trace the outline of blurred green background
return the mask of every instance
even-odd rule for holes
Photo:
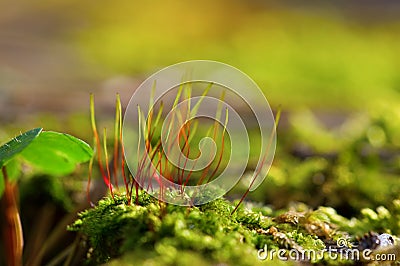
[[[70,133],[91,143],[92,135],[89,122],[89,92],[95,92],[99,129],[105,124],[112,127],[116,91],[121,93],[123,106],[127,104],[132,94],[142,81],[154,72],[171,64],[194,59],[209,59],[231,64],[249,75],[262,88],[274,111],[280,104],[284,113],[278,134],[278,150],[269,181],[254,195],[254,199],[281,207],[291,200],[302,200],[312,205],[351,206],[350,214],[362,207],[384,203],[398,192],[400,132],[400,3],[396,1],[364,1],[360,4],[346,1],[327,2],[289,1],[203,1],[199,4],[180,1],[130,1],[106,2],[56,1],[45,0],[14,2],[1,0],[0,21],[0,136],[1,143],[21,131],[40,126],[48,130],[56,130]],[[353,189],[361,189],[359,180],[369,180],[356,200],[344,200],[337,195],[352,195]],[[370,192],[371,184],[381,177],[390,180],[375,188],[380,192]],[[374,199],[359,204],[354,202],[370,197]],[[313,190],[318,191],[320,197],[312,199],[316,194]],[[275,193],[285,193],[284,199]]]
[[[170,64],[193,59],[210,59],[228,63],[244,71],[259,84],[273,107],[281,104],[284,110],[294,110],[304,107],[330,112],[364,110],[382,102],[399,103],[400,95],[400,5],[397,1],[364,1],[360,4],[343,1],[328,2],[324,1],[310,3],[306,1],[203,1],[196,3],[181,1],[131,1],[125,0],[116,2],[74,1],[1,1],[0,22],[0,121],[15,123],[38,112],[57,113],[87,111],[88,91],[96,92],[99,105],[112,107],[115,91],[121,92],[125,105],[135,88],[150,74]]]
[[[242,70],[260,86],[275,112],[280,104],[284,113],[278,129],[278,144],[276,156],[268,177],[259,189],[249,195],[248,199],[271,205],[275,209],[287,207],[292,202],[301,201],[313,208],[323,205],[334,207],[339,213],[348,217],[357,216],[363,208],[373,208],[390,204],[400,193],[400,1],[393,0],[371,1],[271,1],[253,0],[249,1],[207,0],[198,2],[180,1],[116,1],[38,0],[10,1],[0,0],[0,145],[21,132],[36,127],[70,133],[91,143],[92,137],[89,120],[89,92],[95,93],[98,129],[106,125],[112,129],[116,91],[120,93],[124,108],[135,89],[151,74],[169,65],[187,60],[202,59],[221,61]],[[35,252],[48,231],[36,230],[61,224],[57,230],[65,234],[65,225],[72,223],[76,213],[87,200],[84,194],[87,177],[85,164],[74,175],[61,179],[44,176],[21,180],[21,213],[27,239],[27,257]],[[243,182],[228,195],[228,199],[236,199],[243,195],[248,183]],[[105,186],[99,180],[99,196],[105,194]],[[68,214],[69,222],[61,223],[61,217]],[[60,251],[65,241],[58,241]]]

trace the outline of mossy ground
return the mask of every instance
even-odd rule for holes
[[[219,199],[199,207],[184,207],[160,203],[143,192],[139,196],[138,205],[128,205],[125,196],[107,197],[100,201],[97,206],[81,213],[78,219],[68,230],[81,232],[84,246],[87,250],[86,264],[91,265],[106,263],[117,265],[216,265],[277,265],[282,262],[277,259],[258,260],[257,251],[266,246],[270,249],[280,249],[313,250],[319,253],[340,238],[345,238],[355,241],[355,237],[370,231],[385,232],[400,235],[400,200],[396,200],[387,208],[381,207],[376,211],[369,209],[364,209],[359,219],[354,218],[350,220],[338,215],[334,209],[327,207],[321,207],[313,211],[303,204],[294,205],[289,209],[274,211],[267,207],[247,203],[231,216],[231,213],[235,206],[227,200]],[[340,264],[351,264],[351,261],[331,261],[326,257],[309,263]]]

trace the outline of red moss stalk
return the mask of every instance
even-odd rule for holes
[[[270,148],[272,144],[273,137],[274,137],[276,133],[277,127],[278,126],[281,114],[281,108],[279,105],[278,110],[276,116],[275,122],[274,129],[270,136],[266,152],[262,160],[262,163],[261,163],[253,176],[253,177],[246,191],[241,198],[239,202],[231,213],[231,214],[235,213],[250,191],[250,190],[261,171],[263,166],[264,166],[267,155]]]

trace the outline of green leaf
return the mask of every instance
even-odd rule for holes
[[[5,144],[0,147],[0,168],[7,164],[12,158],[20,153],[26,148],[30,145],[33,140],[38,137],[42,130],[42,128],[35,128],[20,135],[12,139],[12,140]]]
[[[62,175],[67,174],[73,171],[77,164],[88,161],[93,156],[93,151],[89,145],[83,141],[76,138],[70,135],[66,134],[48,131],[43,131],[40,136],[33,141],[30,146],[21,153],[22,158],[44,173],[55,175]]]

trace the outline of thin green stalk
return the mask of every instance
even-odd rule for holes
[[[101,147],[100,140],[95,120],[95,115],[94,100],[94,96],[92,93],[90,96],[90,107],[91,123],[94,139],[95,154],[97,154],[98,163],[101,174],[102,174],[103,180],[108,187],[110,185],[102,163],[101,156]]]
[[[111,177],[109,165],[109,161],[107,149],[107,139],[106,128],[104,128],[103,145],[104,152],[105,158],[106,168],[108,180],[108,185],[110,192],[112,196],[113,199],[114,197],[113,190],[111,181]]]
[[[117,175],[119,163],[119,158],[120,158],[119,154],[120,150],[119,151],[120,137],[120,129],[122,121],[121,112],[121,103],[119,94],[117,94],[116,99],[116,104],[114,128],[114,147],[113,168],[113,172],[114,182],[118,190],[118,180]]]

